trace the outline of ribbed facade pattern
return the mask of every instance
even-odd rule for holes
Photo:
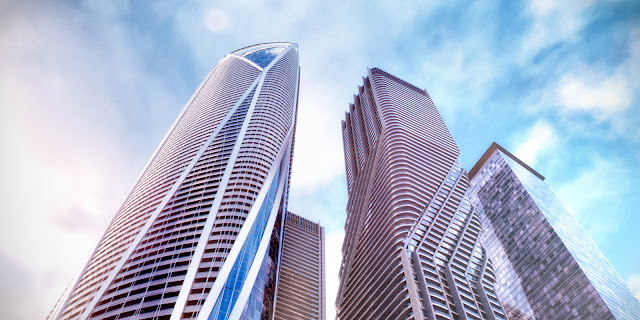
[[[496,290],[510,319],[638,319],[640,315],[640,304],[634,297],[621,278],[593,242],[546,184],[543,177],[500,146],[494,143],[472,170],[471,199],[478,209],[486,231],[481,235],[481,240],[494,264],[498,280]]]
[[[227,57],[218,64],[196,92],[183,112],[167,135],[128,197],[114,218],[70,295],[70,299],[64,304],[61,319],[75,319],[80,317],[89,303],[94,299],[97,292],[147,221],[192,159],[234,104],[258,76],[260,72],[248,64],[233,58]]]
[[[274,319],[281,320],[322,320],[326,318],[325,301],[324,238],[324,229],[320,225],[287,211],[284,224],[284,232],[275,308]]]
[[[226,282],[231,267],[224,264],[235,264],[242,247],[252,246],[252,255],[244,256],[247,270],[258,269],[270,254],[269,243],[279,246],[279,222],[286,207],[299,79],[298,50],[294,43],[273,43],[247,47],[229,54],[217,64],[194,94],[154,154],[123,204],[113,219],[64,303],[49,317],[53,319],[173,319],[208,318],[212,308],[203,308],[207,299],[216,300],[220,290],[210,294],[216,282]],[[252,289],[256,280],[252,278],[238,282],[244,292]],[[261,231],[253,234],[253,239],[246,236],[256,223],[262,223]],[[246,295],[239,301],[239,311],[247,302]],[[269,300],[273,301],[273,289]],[[274,263],[280,260],[273,256]]]
[[[493,289],[494,278],[490,264],[478,242],[480,223],[466,196],[469,185],[466,173],[459,165],[459,149],[426,91],[418,88],[379,69],[370,69],[369,74],[345,117],[342,126],[349,195],[343,249],[343,259],[340,270],[340,286],[336,303],[339,318],[343,320],[370,318],[395,319],[504,319],[504,313]]]

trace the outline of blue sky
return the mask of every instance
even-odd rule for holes
[[[332,319],[346,203],[346,190],[339,123],[368,67],[378,67],[428,90],[462,150],[462,164],[468,170],[494,140],[540,172],[627,282],[640,296],[640,231],[640,194],[638,190],[640,155],[640,1],[454,1],[443,2],[291,1],[82,1],[0,1],[0,147],[2,151],[0,219],[0,311],[6,319],[43,319],[74,275],[80,271],[98,239],[162,137],[205,75],[226,53],[257,42],[288,41],[299,43],[302,70],[298,127],[292,177],[290,209],[326,226],[328,317]]]

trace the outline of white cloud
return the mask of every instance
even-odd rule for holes
[[[619,229],[619,204],[624,202],[625,196],[632,187],[629,177],[628,169],[621,163],[614,159],[607,159],[595,156],[590,159],[585,159],[591,164],[573,179],[557,187],[557,195],[572,214],[576,216],[587,232],[596,243],[601,244],[605,242],[607,237]],[[601,214],[604,209],[608,213],[605,215]]]
[[[626,178],[628,175],[625,170],[625,166],[612,160],[598,157],[590,159],[591,165],[580,173],[578,176],[564,184],[558,190],[558,194],[564,199],[570,199],[566,204],[574,215],[579,216],[586,214],[594,205],[605,202],[608,198],[612,201],[624,194],[630,185]]]
[[[527,9],[532,22],[527,32],[522,38],[520,56],[521,62],[527,63],[543,49],[562,42],[576,42],[579,38],[579,32],[589,21],[588,13],[595,0],[577,0],[563,1],[541,0],[531,0]]]
[[[638,109],[634,107],[637,102],[637,93],[640,88],[640,28],[630,29],[627,37],[626,58],[616,66],[611,66],[602,62],[588,63],[577,61],[573,64],[569,64],[569,69],[558,76],[549,78],[542,87],[534,91],[526,100],[526,112],[535,117],[542,112],[554,112],[563,123],[563,128],[571,135],[611,141],[622,137],[631,141],[640,142],[640,128],[637,115]]]
[[[640,274],[632,274],[629,278],[628,283],[630,288],[636,299],[640,300]]]
[[[623,66],[624,69],[628,71],[632,86],[637,89],[640,85],[640,27],[637,27],[630,30],[628,35],[629,47],[628,49],[629,53],[629,58],[626,65]]]
[[[320,96],[327,90],[321,90],[324,86],[307,82],[307,85],[314,87],[304,89],[306,96],[302,98],[299,106],[294,159],[292,175],[292,186],[294,190],[308,189],[312,190],[323,184],[328,183],[344,172],[344,166],[340,120],[343,113],[337,110],[334,114],[326,112],[326,108],[322,101],[327,99]],[[345,100],[344,105],[348,105]]]
[[[608,77],[601,74],[590,74],[576,75],[571,73],[564,76],[560,79],[557,90],[557,94],[561,107],[568,111],[583,111],[592,113],[598,118],[604,118],[626,109],[630,106],[632,93],[631,89],[625,77],[619,73]]]
[[[544,16],[550,14],[554,9],[558,7],[558,3],[557,1],[547,0],[532,0],[530,3],[529,8],[530,12],[535,16]]]
[[[0,58],[3,62],[0,66],[0,147],[3,151],[0,168],[3,179],[0,206],[0,256],[21,270],[29,287],[23,298],[29,305],[28,313],[20,311],[21,306],[1,298],[0,309],[20,314],[22,318],[44,318],[76,272],[80,271],[100,235],[124,198],[128,189],[154,146],[147,143],[133,130],[127,130],[126,121],[134,115],[153,119],[154,115],[146,108],[150,105],[159,108],[174,101],[165,94],[168,88],[147,74],[132,53],[131,35],[110,19],[118,12],[107,10],[110,16],[102,18],[62,5],[51,8],[46,2],[34,7],[16,5],[6,8],[0,15]],[[21,292],[15,282],[7,281],[3,290]]]
[[[534,166],[537,160],[547,152],[553,148],[557,142],[557,135],[554,128],[548,123],[542,120],[534,124],[527,132],[517,145],[518,145],[514,153],[518,158],[530,166]]]
[[[90,0],[82,0],[82,6],[86,8],[99,15],[103,15],[109,17],[117,17],[126,14],[130,13],[130,0],[114,0],[110,1]]]
[[[151,118],[164,114],[172,121],[178,111],[134,109],[139,118],[132,119],[126,108],[163,104],[177,109],[183,101],[175,102],[175,89],[189,72],[181,73],[169,87],[154,75],[146,75],[141,69],[149,56],[139,48],[158,45],[157,40],[135,41],[135,33],[148,31],[118,23],[121,18],[136,20],[127,1],[105,3],[89,0],[82,3],[88,16],[69,14],[63,3],[45,17],[41,8],[9,17],[0,12],[0,76],[1,102],[0,127],[5,166],[4,181],[13,190],[2,190],[10,198],[0,208],[2,253],[28,276],[29,288],[20,292],[13,282],[2,279],[12,290],[29,298],[38,297],[31,311],[43,315],[53,305],[75,271],[79,270],[101,230],[120,204],[129,184],[159,140],[142,142],[125,132],[130,128],[166,121]],[[461,32],[446,23],[434,28],[425,22],[434,8],[390,1],[363,7],[356,4],[286,0],[282,1],[224,1],[214,4],[176,1],[154,3],[149,10],[158,26],[173,21],[182,63],[166,63],[165,68],[188,66],[204,75],[227,52],[260,41],[298,41],[301,55],[301,89],[290,204],[297,214],[320,220],[327,229],[327,294],[328,318],[332,320],[343,231],[345,190],[340,121],[368,66],[379,66],[413,83],[427,87],[441,111],[454,121],[457,116],[451,106],[482,102],[495,93],[492,87],[506,77],[519,55],[496,46],[520,38],[525,65],[543,49],[563,41],[578,41],[592,1],[579,2],[535,1],[529,6],[532,25],[524,36],[495,28],[500,9],[480,2],[459,12],[460,25],[472,25],[474,29]],[[561,101],[560,91],[585,99],[579,92],[594,89],[605,91],[636,87],[640,56],[640,30],[630,34],[630,62],[624,66],[629,72],[567,73],[566,90],[561,90],[560,82],[551,82],[554,102]],[[545,156],[560,139],[552,125],[541,120],[517,140],[522,144],[515,153],[531,166]],[[588,101],[569,99],[579,107],[562,110],[596,113],[603,112]],[[605,179],[602,172],[575,182],[590,183],[594,178]],[[609,109],[616,110],[625,103],[618,102]],[[581,204],[569,203],[583,213]],[[578,187],[566,185],[565,193]],[[141,98],[150,94],[157,99]],[[443,8],[443,15],[452,8]]]
[[[208,30],[214,33],[218,33],[224,31],[229,27],[230,23],[230,18],[226,12],[218,8],[211,8],[206,10],[203,16],[204,23]]]

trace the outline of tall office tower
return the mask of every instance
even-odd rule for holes
[[[338,316],[341,320],[358,319],[505,319],[504,313],[493,289],[494,276],[489,262],[477,240],[481,230],[479,218],[465,195],[469,186],[466,172],[461,168],[459,160],[460,151],[427,92],[379,69],[370,69],[342,124],[348,191],[347,217],[342,251],[343,258],[340,270],[340,285],[336,302]]]
[[[324,228],[318,224],[287,211],[285,215],[281,257],[275,307],[274,320],[324,320],[326,316],[325,303]]]
[[[298,48],[294,43],[270,43],[247,47],[228,54],[214,67],[186,105],[145,168],[123,204],[116,214],[67,297],[50,318],[59,319],[253,319],[272,315],[279,247],[281,218],[286,210],[287,197],[294,136],[299,78]]]
[[[544,181],[544,177],[494,142],[469,173],[471,180],[471,201],[478,209],[484,230],[481,239],[493,264],[497,277],[496,290],[510,319],[640,319],[640,304],[633,296],[621,278],[593,242]]]

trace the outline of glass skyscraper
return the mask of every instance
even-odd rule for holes
[[[633,296],[623,280],[593,242],[544,181],[544,177],[494,142],[469,173],[471,180],[471,201],[478,211],[484,230],[480,238],[493,264],[497,279],[496,291],[510,319],[640,319],[640,304]]]
[[[112,220],[77,280],[48,318],[56,319],[270,319],[273,314],[284,215],[286,209],[297,109],[299,78],[298,46],[291,43],[269,43],[247,47],[228,54],[212,70],[188,102],[143,171],[130,193]]]
[[[505,319],[505,313],[494,291],[494,276],[491,264],[479,242],[480,220],[466,195],[469,185],[466,172],[459,164],[460,151],[427,92],[379,69],[370,69],[342,123],[342,129],[348,191],[347,215],[340,273],[340,283],[336,304],[339,319]]]

